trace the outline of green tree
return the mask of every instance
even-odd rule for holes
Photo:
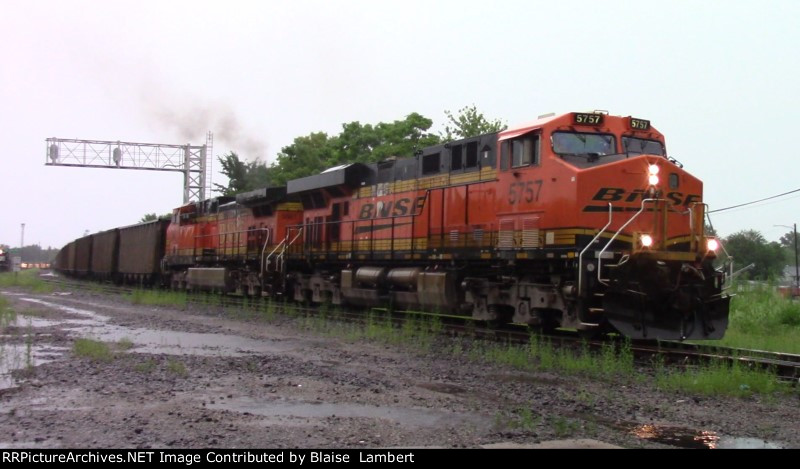
[[[433,121],[417,113],[411,113],[402,120],[397,120],[390,123],[380,123],[374,126],[369,124],[363,125],[358,122],[344,123],[342,132],[331,141],[334,153],[334,164],[341,164],[357,162],[365,163],[381,161],[393,156],[401,157],[406,156],[412,156],[416,150],[428,146],[437,144],[441,141],[438,136],[429,132]]]
[[[445,112],[448,122],[445,127],[445,131],[441,138],[445,141],[448,141],[471,137],[489,133],[498,132],[506,129],[507,125],[499,119],[494,120],[490,120],[477,110],[475,104],[465,107],[459,110],[457,115],[453,115],[452,111],[446,110]]]
[[[270,181],[280,186],[289,180],[315,174],[334,166],[351,163],[369,163],[384,160],[392,156],[412,156],[417,149],[436,144],[440,141],[438,136],[429,132],[433,121],[417,113],[411,113],[403,119],[387,123],[363,124],[357,121],[343,124],[341,133],[332,137],[320,132],[296,138],[292,144],[281,149],[274,164],[270,168]]]
[[[229,196],[244,192],[269,185],[269,172],[265,164],[259,160],[251,162],[244,162],[240,160],[237,153],[232,151],[222,157],[218,158],[222,168],[221,172],[228,178],[228,185],[214,184],[214,190],[221,193],[224,196]]]
[[[330,139],[326,133],[317,132],[304,136],[295,138],[292,144],[282,148],[278,154],[276,162],[270,166],[270,181],[275,185],[284,185],[288,180],[295,179],[317,173],[333,165],[333,150]]]
[[[149,213],[142,216],[142,217],[139,221],[139,223],[143,223],[151,221],[154,221],[158,219],[158,216],[154,213]]]
[[[734,259],[736,268],[742,268],[752,263],[754,267],[750,271],[753,278],[765,280],[781,275],[785,262],[784,253],[777,241],[768,243],[760,232],[753,230],[743,230],[729,236],[725,241],[725,245],[728,252]]]
[[[284,185],[287,181],[315,174],[334,166],[351,163],[370,163],[384,160],[392,156],[403,157],[411,156],[419,149],[440,143],[442,138],[430,132],[433,121],[417,113],[411,113],[403,119],[375,124],[362,124],[357,121],[343,124],[339,135],[330,136],[323,132],[315,132],[308,135],[295,138],[291,144],[282,148],[275,161],[269,168],[262,162],[244,163],[234,151],[219,158],[222,168],[221,172],[228,177],[228,185],[215,184],[215,190],[227,196],[269,185]],[[446,112],[453,125],[448,127],[448,135],[469,136],[496,131],[506,127],[498,121],[489,121],[473,106],[459,110],[458,117]]]

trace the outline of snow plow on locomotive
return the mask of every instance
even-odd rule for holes
[[[524,323],[545,328],[568,327],[592,334],[614,331],[635,339],[718,339],[727,327],[729,298],[722,289],[727,275],[713,266],[719,242],[704,232],[706,208],[702,201],[702,183],[666,155],[664,137],[645,120],[593,112],[547,116],[525,126],[421,149],[414,156],[367,164],[344,164],[315,175],[289,181],[285,188],[267,188],[229,198],[217,198],[176,208],[166,230],[161,267],[162,280],[174,288],[218,290],[315,302],[444,312],[486,320]]]

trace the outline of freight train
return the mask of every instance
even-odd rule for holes
[[[332,167],[316,175],[289,181],[285,187],[268,187],[230,197],[219,197],[179,206],[168,219],[119,228],[81,238],[65,246],[58,255],[57,267],[66,274],[126,282],[155,283],[183,290],[210,290],[309,302],[433,311],[491,321],[522,323],[543,328],[574,328],[588,335],[613,332],[637,339],[720,339],[727,328],[730,298],[725,292],[726,270],[714,266],[719,242],[704,232],[707,207],[703,202],[702,182],[667,155],[664,137],[648,120],[599,112],[576,112],[544,116],[529,124],[418,150],[415,154],[370,164],[354,163]]]

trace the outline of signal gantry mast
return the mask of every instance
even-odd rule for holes
[[[213,135],[208,131],[206,144],[201,146],[186,145],[140,143],[117,141],[108,141],[50,138],[46,139],[47,144],[45,164],[51,166],[64,166],[167,171],[178,171],[184,173],[183,204],[193,200],[200,201],[210,195]]]

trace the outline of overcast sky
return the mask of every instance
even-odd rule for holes
[[[296,137],[316,131],[338,133],[342,123],[393,121],[416,111],[434,120],[437,132],[444,126],[444,111],[474,104],[489,118],[498,118],[513,126],[549,112],[601,109],[647,119],[666,136],[668,152],[705,183],[705,201],[716,209],[800,188],[800,132],[796,131],[800,106],[800,1],[491,1],[217,1],[0,1],[0,126],[3,166],[1,243],[19,246],[21,222],[26,224],[25,243],[59,247],[82,234],[134,223],[147,213],[167,213],[182,202],[182,176],[178,173],[45,166],[47,137],[202,145],[209,130],[215,133],[214,156],[234,150],[245,156],[273,161],[277,152]],[[772,225],[800,222],[800,193],[769,203],[718,214],[711,219],[722,235],[753,228],[774,241],[788,229]]]

